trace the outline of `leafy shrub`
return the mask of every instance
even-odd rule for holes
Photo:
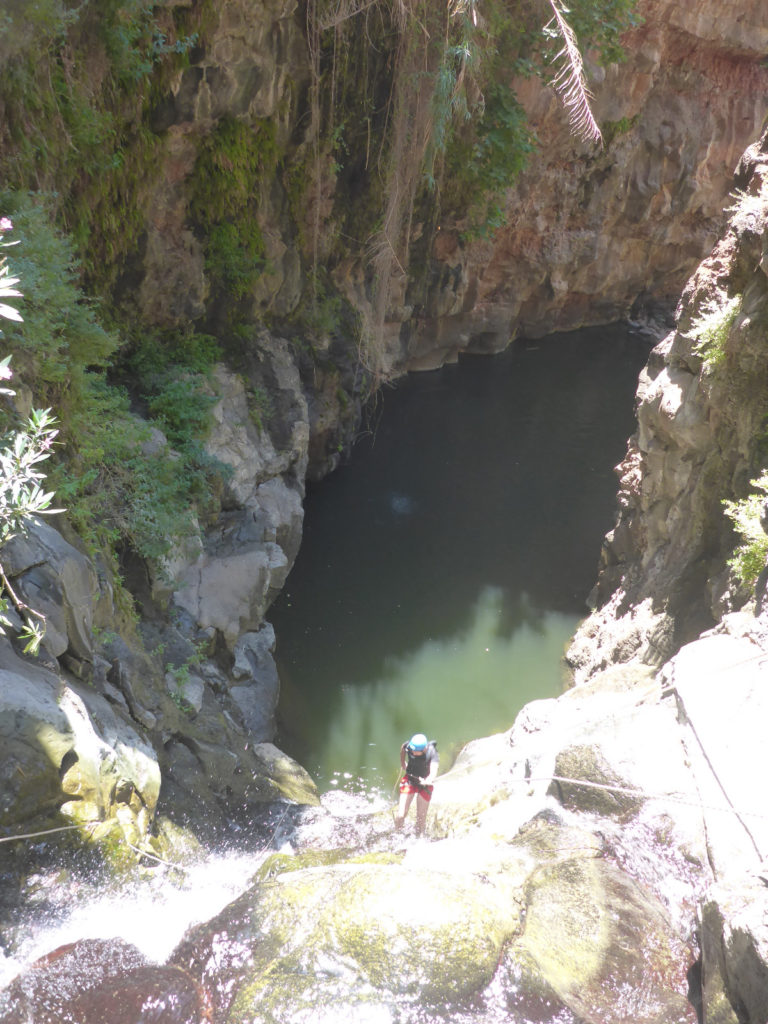
[[[622,33],[642,22],[635,11],[637,0],[572,0],[568,4],[568,16],[572,26],[578,37],[584,43],[589,42],[597,51],[600,63],[604,65],[623,61],[626,57],[620,42]]]
[[[724,362],[726,354],[726,345],[729,334],[741,308],[741,296],[737,296],[719,303],[714,303],[706,307],[700,315],[692,323],[692,329],[697,339],[693,350],[703,357],[708,367],[715,368]]]
[[[61,423],[61,450],[49,477],[74,526],[92,550],[113,549],[128,542],[142,556],[159,559],[175,541],[197,529],[197,514],[207,507],[224,470],[205,455],[200,442],[207,429],[213,399],[205,376],[217,354],[217,347],[206,336],[175,336],[162,340],[149,336],[136,345],[134,372],[144,392],[150,421],[141,420],[132,410],[129,392],[107,378],[125,341],[100,323],[98,306],[84,296],[76,282],[76,266],[70,241],[54,229],[48,215],[49,207],[41,198],[6,194],[0,197],[0,212],[12,212],[19,243],[12,267],[25,279],[25,322],[9,324],[7,342],[19,361],[19,376],[33,391],[35,400],[56,409]],[[162,431],[170,444],[158,445],[152,426]]]
[[[105,329],[98,319],[96,306],[82,294],[79,288],[73,247],[68,239],[52,227],[53,196],[5,193],[0,196],[0,210],[13,219],[14,237],[19,243],[12,256],[13,271],[24,280],[25,302],[24,322],[11,324],[6,331],[8,345],[25,358],[18,370],[19,375],[34,381],[37,394],[44,404],[58,407],[62,404],[77,403],[84,376],[88,369],[104,369],[119,346],[119,337]]]
[[[49,458],[57,432],[50,409],[38,410],[33,409],[24,423],[0,436],[0,546],[25,530],[30,519],[38,515],[62,510],[50,508],[54,492],[44,492],[41,485],[45,477],[39,464]],[[8,616],[9,604],[13,604],[23,623],[19,636],[26,642],[25,652],[36,652],[43,637],[45,620],[43,615],[20,600],[10,583],[0,562],[0,633],[13,626]],[[0,258],[0,300],[19,298],[23,295],[16,287],[20,279],[11,276],[4,253]],[[3,301],[0,305],[0,318],[17,323],[23,320],[16,307]],[[11,380],[10,356],[5,356],[0,363],[0,381]],[[0,220],[0,238],[13,229],[13,225],[9,218],[3,216]],[[6,387],[0,387],[0,395],[13,396],[16,392]],[[0,248],[6,248],[18,242],[1,242]]]
[[[736,531],[742,540],[729,564],[741,582],[748,585],[754,584],[758,576],[768,562],[768,535],[760,525],[768,500],[768,471],[764,471],[759,478],[751,481],[751,486],[756,490],[745,498],[735,502],[723,501],[726,516],[732,520]]]

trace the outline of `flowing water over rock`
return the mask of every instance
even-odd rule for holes
[[[13,927],[4,929],[4,948],[0,950],[0,990],[13,978],[22,966],[60,947],[83,940],[125,940],[150,961],[160,964],[168,958],[188,926],[207,920],[244,889],[267,854],[263,847],[248,852],[242,849],[203,854],[196,860],[170,869],[156,864],[139,877],[114,879],[108,872],[54,864],[36,871],[23,881],[24,918],[10,911],[7,917]]]
[[[509,727],[523,704],[537,697],[557,695],[563,684],[561,656],[580,619],[587,614],[586,600],[595,579],[601,541],[615,518],[615,471],[633,427],[633,394],[651,342],[620,324],[520,343],[494,358],[470,358],[436,372],[408,377],[383,393],[350,462],[308,493],[303,544],[284,591],[269,613],[277,635],[277,657],[282,687],[280,744],[313,774],[321,789],[359,779],[387,790],[395,780],[399,743],[416,730],[437,738],[445,768],[464,741]]]

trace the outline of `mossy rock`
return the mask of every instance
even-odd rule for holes
[[[154,824],[155,835],[148,841],[153,853],[162,859],[173,864],[187,864],[196,860],[204,853],[202,845],[192,831],[174,822],[166,816],[158,814]]]
[[[309,972],[299,959],[271,972],[238,992],[227,1018],[227,1024],[275,1024],[336,1024],[341,1020],[381,1022],[394,1021],[397,1010],[393,999],[384,997],[350,971],[349,965],[340,958],[329,957]]]
[[[350,849],[332,849],[328,850],[310,850],[297,855],[282,853],[275,853],[266,858],[254,877],[254,881],[262,882],[287,872],[299,871],[308,868],[330,866],[346,862],[364,864],[396,864],[401,862],[403,855],[399,853],[379,852],[357,855]]]
[[[504,956],[496,977],[495,986],[504,1011],[512,1021],[524,1020],[529,1024],[580,1024],[578,1018],[569,1010],[549,983],[542,975],[535,961],[524,949],[517,947]]]
[[[625,819],[635,816],[642,806],[645,798],[623,791],[631,787],[607,763],[599,747],[585,744],[572,746],[558,753],[555,764],[555,776],[548,790],[564,807],[604,816]]]
[[[603,845],[600,839],[594,834],[584,829],[563,824],[553,812],[545,810],[525,824],[519,831],[512,846],[524,848],[532,856],[537,864],[572,859],[575,854],[583,858],[596,857],[601,854]]]
[[[262,766],[264,774],[276,789],[279,796],[293,803],[319,807],[320,801],[316,786],[308,772],[299,764],[272,744],[266,743],[254,744],[253,749],[257,762]]]
[[[687,970],[693,960],[692,952],[678,939],[662,905],[616,866],[601,859],[575,857],[538,868],[529,878],[526,895],[525,931],[510,954],[535,967],[542,979],[571,1011],[584,1020],[632,1020],[634,1024],[692,1024],[697,1017],[687,999]]]
[[[137,864],[137,854],[127,842],[124,827],[115,819],[108,819],[89,831],[87,838],[88,844],[96,849],[115,877],[125,877],[135,873]]]
[[[519,908],[495,882],[471,876],[463,881],[454,874],[409,869],[397,863],[371,863],[369,857],[352,858],[341,864],[288,870],[285,861],[272,863],[282,871],[255,886],[208,925],[189,936],[179,962],[188,967],[211,964],[211,974],[204,972],[206,984],[215,991],[227,988],[216,974],[216,948],[224,936],[237,936],[241,951],[237,994],[226,1019],[232,1024],[258,1019],[280,1021],[301,1020],[311,1006],[343,1006],[358,1002],[367,1006],[416,1005],[444,1006],[469,999],[482,992],[492,979],[504,947],[520,927]]]

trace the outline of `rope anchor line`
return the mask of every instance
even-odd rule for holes
[[[672,802],[690,806],[703,810],[708,810],[733,814],[739,816],[747,816],[768,821],[768,815],[740,809],[733,806],[722,806],[706,804],[699,800],[695,800],[671,793],[653,793],[640,789],[613,784],[592,782],[588,780],[552,775],[543,776],[512,780],[518,783],[527,785],[533,782],[545,782],[552,781],[570,784],[578,786],[622,793],[646,799]]]
[[[5,837],[0,837],[0,843],[36,838],[55,833],[72,830],[78,830],[82,829],[89,830],[95,827],[95,823],[85,825],[76,825],[62,826],[50,829],[40,831]]]

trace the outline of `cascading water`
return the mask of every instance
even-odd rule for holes
[[[241,851],[209,853],[182,865],[151,867],[127,881],[110,877],[103,873],[83,873],[75,866],[53,865],[37,871],[25,879],[23,894],[23,918],[8,922],[4,930],[5,950],[0,949],[0,989],[7,985],[23,966],[59,947],[84,939],[121,939],[132,944],[150,961],[161,964],[167,959],[189,926],[209,919],[243,890],[268,853],[262,848],[249,853]]]

